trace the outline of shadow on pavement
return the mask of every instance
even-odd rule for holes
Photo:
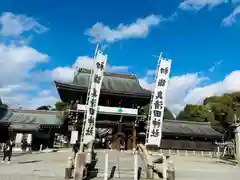
[[[225,164],[235,166],[238,164],[235,162],[233,162],[229,160],[217,160],[219,161],[215,161],[211,164]]]
[[[116,166],[113,166],[111,170],[110,177],[108,178],[109,180],[114,178],[114,175],[116,170]]]
[[[138,170],[138,179],[142,178],[141,177],[142,171],[142,167],[139,167]]]
[[[28,161],[18,162],[18,164],[22,164],[33,163],[41,162],[43,160],[36,160],[32,161]]]
[[[98,173],[98,169],[91,169],[91,171],[89,171],[87,177],[83,180],[93,179],[97,177]]]

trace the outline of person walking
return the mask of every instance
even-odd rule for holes
[[[5,145],[4,143],[4,154],[2,163],[4,163],[6,158],[8,157],[8,164],[10,164],[12,155],[12,150],[14,146],[14,144],[12,140],[8,141]]]
[[[21,147],[22,151],[25,152],[26,152],[27,146],[28,145],[27,140],[26,138],[23,138],[21,144],[22,142]]]

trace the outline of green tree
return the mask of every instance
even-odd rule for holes
[[[164,119],[174,120],[175,119],[171,111],[166,107],[164,109]],[[144,107],[144,114],[147,115],[148,115],[149,111],[149,104],[145,106]]]
[[[175,118],[170,110],[166,107],[164,109],[164,119],[172,120],[176,119]]]
[[[204,98],[203,104],[205,105],[207,105],[212,106],[210,105],[215,103],[216,104],[220,103],[221,104],[225,106],[223,107],[233,107],[233,99],[231,95],[229,94],[225,94],[222,96],[215,96],[209,97],[205,99]]]
[[[8,108],[8,105],[3,103],[0,97],[0,106],[6,108]]]
[[[240,117],[240,92],[234,92],[230,94],[227,94],[232,98],[233,104],[233,109],[232,107],[233,111],[233,115],[235,113],[238,118]]]
[[[59,111],[63,111],[67,110],[68,104],[65,102],[59,101],[55,103],[55,109],[53,109]]]
[[[240,93],[236,92],[235,93],[225,94],[221,96],[213,96],[205,99],[204,102],[205,105],[209,106],[214,114],[216,122],[217,120],[221,126],[225,129],[227,129],[229,125],[230,125],[234,118],[234,115],[235,103],[239,102]]]
[[[214,119],[214,115],[208,107],[203,105],[199,105],[187,104],[184,109],[178,115],[176,119],[181,120],[191,121],[202,122],[207,122],[216,123]]]
[[[240,104],[240,92],[235,92],[228,94],[224,94],[230,96],[232,99],[233,103]]]
[[[38,110],[51,110],[51,106],[49,105],[45,105],[41,106],[35,109]]]

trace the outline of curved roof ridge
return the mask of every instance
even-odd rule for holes
[[[125,74],[121,73],[109,72],[104,72],[104,76],[108,76],[121,78],[130,79],[137,79],[136,74]],[[91,73],[91,69],[81,68],[80,67],[77,71],[77,74],[76,72],[75,77],[78,76],[79,73],[84,73],[89,74]]]
[[[131,74],[131,75],[116,73],[105,72],[103,79],[103,84],[102,82],[101,90],[105,90],[111,92],[116,92],[124,94],[126,93],[133,94],[145,94],[145,95],[150,97],[152,93],[148,90],[142,87],[139,81],[136,76],[137,75]],[[88,88],[89,84],[90,76],[90,70],[83,69],[79,69],[75,75],[72,83],[68,83],[68,85],[72,85],[83,88]],[[66,83],[61,83],[64,84]]]
[[[164,121],[176,123],[192,124],[205,125],[209,125],[212,123],[208,122],[201,122],[191,121],[177,120],[172,120],[164,119]]]

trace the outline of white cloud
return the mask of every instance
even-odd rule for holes
[[[127,66],[109,66],[111,67],[107,67],[109,68],[108,71],[113,72],[117,71],[117,72],[121,71],[119,72],[128,71],[129,67]]]
[[[25,91],[35,89],[37,89],[37,87],[31,84],[31,85],[26,83],[22,83],[20,84],[12,84],[4,86],[0,88],[0,94],[4,96],[5,95],[7,95],[12,92],[21,91]]]
[[[189,10],[198,11],[202,9],[207,7],[210,9],[217,6],[226,3],[224,4],[229,4],[233,6],[235,8],[231,14],[226,17],[222,20],[222,25],[225,26],[230,26],[235,23],[236,23],[236,18],[237,16],[240,12],[240,5],[236,7],[235,6],[239,4],[240,0],[184,0],[181,4],[180,2],[179,8],[183,10]]]
[[[73,65],[73,68],[81,68],[92,69],[92,68],[94,65],[94,59],[92,57],[86,56],[79,56]]]
[[[59,67],[55,68],[52,72],[52,76],[54,80],[65,82],[72,82],[74,76],[74,72],[79,68],[92,69],[94,65],[94,60],[92,57],[86,56],[79,56],[75,62],[72,66]],[[113,66],[107,65],[107,71],[112,72],[123,72],[128,71],[129,66]]]
[[[124,39],[135,38],[143,38],[147,36],[149,32],[151,27],[158,25],[160,22],[164,20],[162,17],[154,15],[150,15],[146,17],[138,19],[134,23],[127,25],[123,24],[119,24],[116,28],[109,28],[111,27],[105,25],[101,22],[99,22],[94,25],[89,29],[88,28],[85,32],[85,36],[86,35],[90,36],[91,42],[97,43],[95,42],[101,42],[105,41],[110,43]]]
[[[59,99],[57,93],[55,90],[51,90],[47,89],[48,90],[41,90],[37,95],[35,98],[28,98],[28,102],[27,100],[23,105],[28,108],[35,109],[41,106],[46,105],[51,105],[49,106],[54,107],[55,103],[60,100]]]
[[[1,78],[0,79],[0,98],[6,103],[12,107],[18,107],[29,108],[33,109],[37,106],[46,104],[52,104],[55,102],[57,96],[49,93],[47,95],[45,90],[42,93],[39,87],[38,81],[35,78],[35,72],[33,71],[39,63],[43,63],[48,62],[48,55],[41,53],[34,49],[28,46],[24,46],[8,45],[0,44],[0,65],[1,69],[0,74]],[[38,94],[34,94],[37,92],[41,92]],[[54,102],[50,103],[52,100]],[[29,80],[35,81],[33,82]]]
[[[183,9],[184,10],[193,10],[197,11],[202,9],[206,7],[211,8],[212,8],[221,4],[229,2],[226,0],[186,0],[182,2],[179,6],[179,8]]]
[[[235,22],[236,24],[236,18],[237,16],[240,12],[240,6],[237,6],[230,15],[224,18],[222,22],[222,25],[225,26],[230,26],[234,24]]]
[[[24,15],[16,15],[10,12],[4,12],[0,18],[0,23],[1,27],[0,34],[4,36],[18,36],[27,31],[33,31],[40,34],[48,30],[48,28],[47,28],[36,21],[34,18],[28,17]]]
[[[179,110],[183,108],[185,104],[184,101],[183,101],[186,95],[190,90],[194,88],[199,84],[205,79],[207,78],[203,77],[200,77],[199,74],[195,73],[190,73],[192,74],[186,74],[179,76],[175,76],[170,79],[167,90],[166,104],[171,110],[172,111],[177,114],[179,111]],[[155,83],[148,83],[148,78],[146,77],[144,78],[139,80],[140,84],[147,89],[153,90],[155,86]]]
[[[191,90],[187,96],[185,98],[185,102],[187,103],[191,102],[192,103],[202,103],[203,99],[206,97],[212,96],[215,95],[221,95],[225,93],[235,92],[236,91],[240,91],[240,83],[238,80],[240,75],[240,71],[238,70],[236,70],[227,75],[223,81],[220,81],[203,87],[199,87]]]
[[[156,70],[148,70],[147,72],[147,76],[152,76],[156,74]]]
[[[59,67],[55,68],[52,72],[52,78],[57,81],[66,82],[68,83],[73,81],[75,69],[71,67],[66,66],[64,67]]]
[[[21,108],[19,107],[26,109],[35,109],[38,107],[45,105],[49,105],[53,107],[54,107],[55,104],[59,99],[56,91],[52,89],[50,90],[42,90],[38,88],[34,89],[34,92],[39,92],[36,94],[29,94],[29,91],[25,91],[21,92],[17,91],[10,91],[9,90],[8,95],[2,96],[3,103],[9,104],[8,105],[12,108]]]
[[[7,11],[0,16],[0,36],[9,36],[3,38],[5,42],[0,42],[0,65],[1,69],[0,74],[0,97],[3,101],[5,103],[14,108],[20,107],[25,108],[34,109],[39,106],[44,105],[50,105],[54,104],[57,98],[56,90],[52,89],[41,90],[41,82],[48,83],[46,80],[49,80],[49,74],[53,73],[49,70],[45,71],[40,71],[37,69],[39,64],[43,63],[47,63],[49,60],[49,56],[36,50],[28,45],[28,41],[31,40],[31,36],[26,36],[25,32],[30,32],[41,33],[45,32],[47,28],[37,22],[34,18],[28,17],[24,15],[16,15]]]
[[[236,70],[227,75],[224,80],[213,83],[207,85],[203,85],[203,81],[204,82],[210,78],[206,77],[202,77],[199,73],[186,74],[178,76],[175,76],[170,79],[169,84],[167,90],[166,104],[176,115],[182,109],[183,109],[186,104],[201,104],[206,97],[217,95],[223,95],[224,93],[228,93],[238,91],[240,91],[240,81],[238,81],[240,74],[240,70]],[[147,76],[146,78],[140,79],[140,82],[142,86],[148,89],[152,89],[156,85],[153,83],[149,83]]]
[[[22,46],[8,45],[0,44],[0,65],[1,69],[0,74],[0,85],[3,86],[11,84],[15,84],[20,82],[26,78],[29,77],[29,72],[37,65],[35,64],[46,62],[48,61],[48,55],[44,54],[43,54],[32,48],[28,46]]]
[[[209,67],[209,72],[213,72],[218,66],[222,64],[223,60],[221,60],[215,63],[214,64],[210,69]]]

